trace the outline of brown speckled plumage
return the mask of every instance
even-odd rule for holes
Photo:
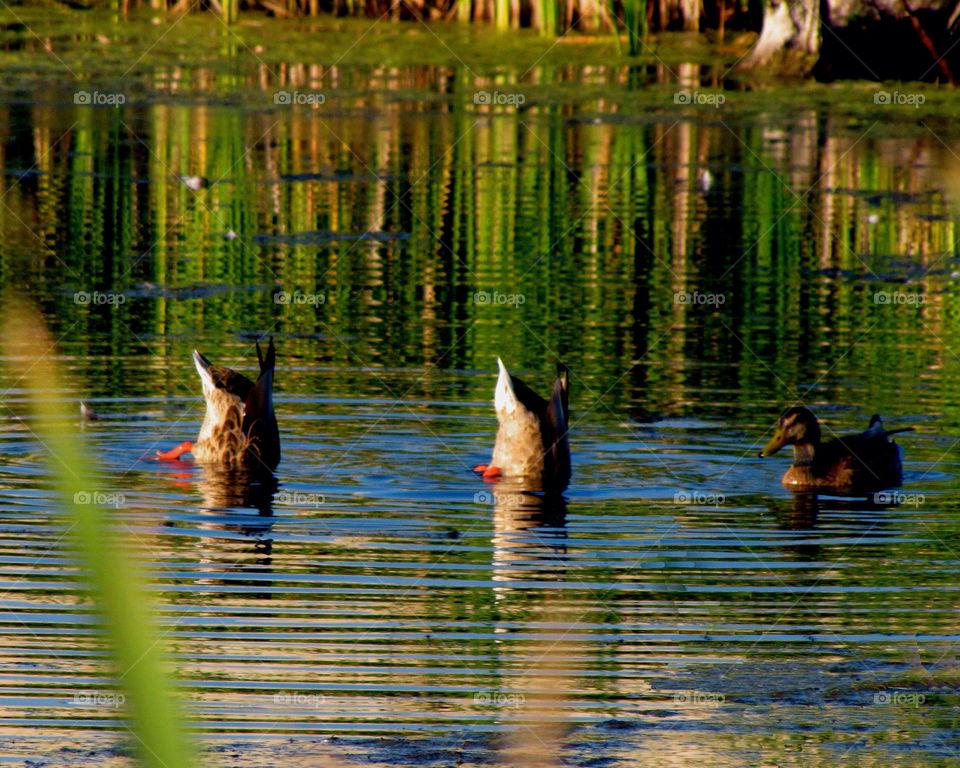
[[[558,374],[550,399],[546,400],[535,393],[520,379],[510,374],[498,358],[499,374],[495,392],[495,405],[499,426],[491,462],[505,476],[525,479],[529,490],[562,491],[567,487],[570,477],[570,458],[567,434],[569,419],[568,394],[568,371],[562,364],[558,366]]]
[[[265,357],[257,344],[260,372],[256,383],[229,368],[211,365],[198,351],[194,351],[194,362],[202,381],[206,407],[205,417],[192,451],[196,460],[231,467],[247,466],[274,469],[280,460],[279,433],[272,402],[272,388],[275,363],[275,349],[271,338]]]

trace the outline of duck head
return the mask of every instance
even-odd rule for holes
[[[776,431],[770,440],[759,453],[759,457],[768,457],[773,455],[781,448],[786,445],[799,446],[812,446],[818,444],[821,438],[821,431],[817,418],[808,408],[801,406],[796,406],[787,409],[781,414]]]

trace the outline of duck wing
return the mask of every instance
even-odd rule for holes
[[[271,337],[266,355],[262,354],[258,343],[257,350],[261,371],[256,384],[252,384],[244,400],[244,413],[242,429],[247,438],[248,449],[260,457],[261,461],[272,469],[279,463],[280,455],[279,432],[273,407],[272,392],[275,363],[275,348]]]
[[[569,427],[568,388],[568,371],[562,363],[558,367],[558,377],[555,382],[551,397],[544,410],[542,422],[542,432],[547,468],[553,476],[556,490],[564,490],[568,484],[571,472],[570,465],[570,456],[567,435]]]
[[[536,393],[524,382],[519,378],[508,372],[512,391],[517,403],[526,410],[534,414],[541,419],[547,407],[547,401]]]
[[[889,433],[871,424],[871,428],[860,434],[836,438],[820,446],[815,454],[813,471],[815,475],[829,479],[831,485],[852,487],[863,490],[878,489],[900,485],[902,478],[901,451],[899,446],[888,439]]]

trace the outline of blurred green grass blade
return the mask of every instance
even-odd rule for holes
[[[647,0],[622,0],[624,23],[628,33],[630,55],[640,55],[642,48],[642,41],[648,34],[647,11]]]
[[[140,752],[140,765],[161,768],[185,768],[194,764],[192,739],[185,732],[179,706],[164,657],[164,644],[147,597],[143,575],[111,527],[103,509],[96,503],[81,503],[94,498],[98,490],[90,478],[94,477],[77,434],[77,414],[65,411],[57,369],[50,357],[54,346],[41,317],[31,306],[7,300],[3,324],[3,351],[17,385],[29,393],[36,434],[46,448],[65,514],[64,523],[79,551],[99,618],[99,627],[115,666],[116,675],[124,693],[130,727]],[[40,391],[51,392],[50,399],[37,396]]]

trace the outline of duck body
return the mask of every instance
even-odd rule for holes
[[[792,407],[781,414],[775,434],[760,453],[761,458],[771,456],[785,445],[793,445],[794,461],[781,480],[785,486],[801,489],[827,488],[846,491],[875,491],[902,485],[902,448],[889,436],[901,432],[912,431],[912,428],[886,431],[878,414],[874,415],[867,430],[859,434],[835,438],[821,443],[821,430],[818,420],[810,410],[804,407]]]
[[[561,363],[558,367],[558,374],[549,400],[542,398],[521,380],[508,372],[502,361],[498,358],[499,375],[495,391],[495,408],[499,424],[491,464],[479,467],[486,476],[503,475],[528,481],[530,489],[560,492],[566,489],[571,475],[569,447],[567,437],[569,419],[568,396],[568,371]]]
[[[175,460],[184,452],[191,452],[197,461],[229,469],[274,470],[280,460],[279,430],[273,407],[272,390],[275,365],[275,347],[271,339],[265,356],[257,343],[260,372],[256,382],[227,367],[213,365],[198,351],[193,351],[193,361],[201,379],[206,408],[205,414],[197,440],[193,443],[187,442],[166,453],[157,451],[160,459]]]
[[[272,401],[272,391],[275,362],[275,349],[271,338],[265,357],[257,344],[260,373],[255,384],[243,375],[223,366],[214,366],[195,349],[193,355],[194,363],[202,382],[206,407],[206,412],[197,441],[193,445],[192,452],[197,460],[230,466],[247,465],[262,465],[271,470],[275,469],[280,459],[279,432]]]

